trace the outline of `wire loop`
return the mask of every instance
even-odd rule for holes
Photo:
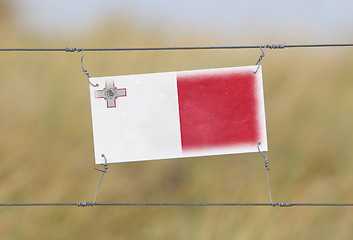
[[[100,85],[98,84],[93,84],[90,80],[90,76],[87,70],[84,68],[83,63],[84,54],[84,50],[83,48],[79,50],[82,51],[81,62],[81,67],[83,72],[87,77],[87,79],[90,85],[94,87],[98,87]],[[74,48],[73,49],[69,49],[69,50],[73,50],[74,51],[78,49]]]

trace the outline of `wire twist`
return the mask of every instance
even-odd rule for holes
[[[286,207],[290,207],[294,206],[294,203],[292,202],[284,202],[280,203],[278,202],[274,205],[272,206]]]
[[[287,46],[286,45],[285,43],[281,44],[278,44],[266,45],[266,48],[273,49],[283,49]]]

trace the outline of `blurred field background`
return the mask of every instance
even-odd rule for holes
[[[12,53],[0,52],[0,154],[1,158],[0,177],[0,203],[92,201],[101,174],[94,169],[93,145],[88,84],[80,68],[80,53]],[[352,66],[353,48],[323,48],[319,49],[300,49],[268,50],[263,61],[263,70],[272,196],[275,202],[321,202],[338,203],[353,202],[352,182],[353,178],[353,108],[353,70]],[[340,207],[297,207],[293,208],[249,207],[92,207],[87,208],[69,207],[0,207],[0,239],[280,239],[351,239],[353,235],[352,209]],[[266,177],[263,158],[257,153],[251,154],[115,164],[110,164],[96,202],[235,202],[268,202]],[[10,1],[0,1],[0,48],[93,47],[133,47],[223,45],[227,43],[234,45],[243,43],[206,33],[200,34],[185,29],[171,39],[160,27],[141,29],[127,16],[117,16],[93,30],[86,30],[78,35],[57,37],[36,34],[18,27]],[[86,52],[84,65],[92,76],[104,76],[255,65],[261,50],[228,50],[222,51],[130,52]],[[280,43],[270,34],[244,43],[251,44]]]

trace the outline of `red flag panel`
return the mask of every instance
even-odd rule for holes
[[[228,70],[206,72],[178,74],[177,79],[178,98],[180,119],[181,136],[182,150],[194,150],[206,148],[212,148],[234,146],[241,144],[256,144],[260,137],[259,128],[259,118],[257,110],[256,88],[255,77],[251,70],[244,72]]]

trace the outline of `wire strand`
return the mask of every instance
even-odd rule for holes
[[[353,207],[353,203],[294,203],[290,202],[276,203],[273,204],[269,203],[100,203],[80,202],[75,203],[4,203],[0,204],[0,207],[27,207],[48,206],[46,207],[53,206],[80,206],[78,207],[95,206],[178,206],[182,207],[183,206],[187,207],[198,206],[202,207],[215,206],[252,207],[260,206],[265,207]]]
[[[0,48],[0,51],[7,52],[11,52],[15,51],[20,52],[81,52],[82,50],[86,51],[161,51],[184,50],[212,50],[243,49],[251,49],[266,48],[273,49],[296,48],[306,48],[329,47],[353,47],[353,43],[331,43],[329,44],[295,44],[291,45],[283,44],[261,45],[235,46],[206,46],[184,47],[147,47],[125,48]]]
[[[104,168],[103,170],[96,168],[94,168],[98,171],[102,172],[102,174],[97,188],[96,191],[94,198],[94,200],[92,204],[92,206],[95,205],[96,200],[97,198],[98,192],[102,182],[104,176],[107,171],[108,167],[107,158],[106,160],[105,154],[100,155],[104,158],[105,163],[103,164]]]

